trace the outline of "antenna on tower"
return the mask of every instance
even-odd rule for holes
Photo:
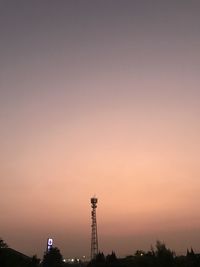
[[[92,209],[91,213],[92,223],[91,228],[92,226],[91,239],[91,260],[95,259],[97,254],[98,254],[98,241],[97,228],[96,211],[98,199],[95,196],[91,198],[91,205]]]

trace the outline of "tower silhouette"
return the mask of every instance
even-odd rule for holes
[[[98,199],[96,197],[92,197],[94,198],[91,198],[91,205],[92,209],[91,213],[92,223],[91,228],[92,226],[91,239],[91,260],[96,258],[96,256],[98,253],[98,241],[97,228],[96,211]]]

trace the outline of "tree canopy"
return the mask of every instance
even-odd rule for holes
[[[2,238],[0,238],[0,248],[8,248],[8,246]]]
[[[42,266],[45,267],[59,267],[63,266],[63,258],[61,254],[59,249],[55,247],[53,248],[52,248],[47,252],[44,254]]]

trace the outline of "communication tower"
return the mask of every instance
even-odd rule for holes
[[[98,253],[98,241],[97,228],[96,211],[98,199],[96,197],[92,197],[94,198],[91,198],[91,205],[92,209],[91,213],[92,223],[91,228],[92,226],[91,239],[91,260],[95,258]]]

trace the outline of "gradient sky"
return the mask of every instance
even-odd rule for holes
[[[200,2],[196,0],[131,0],[79,0],[30,0],[18,1],[0,0],[0,7],[0,165],[0,236],[12,247],[28,255],[38,254],[41,258],[45,249],[47,237],[53,237],[56,245],[65,257],[79,257],[90,254],[90,234],[91,230],[90,199],[95,193],[99,200],[97,211],[98,220],[99,248],[107,253],[114,249],[119,257],[131,254],[137,249],[147,250],[159,239],[178,252],[183,254],[188,246],[200,252],[200,215],[199,211],[200,197],[200,86]]]

